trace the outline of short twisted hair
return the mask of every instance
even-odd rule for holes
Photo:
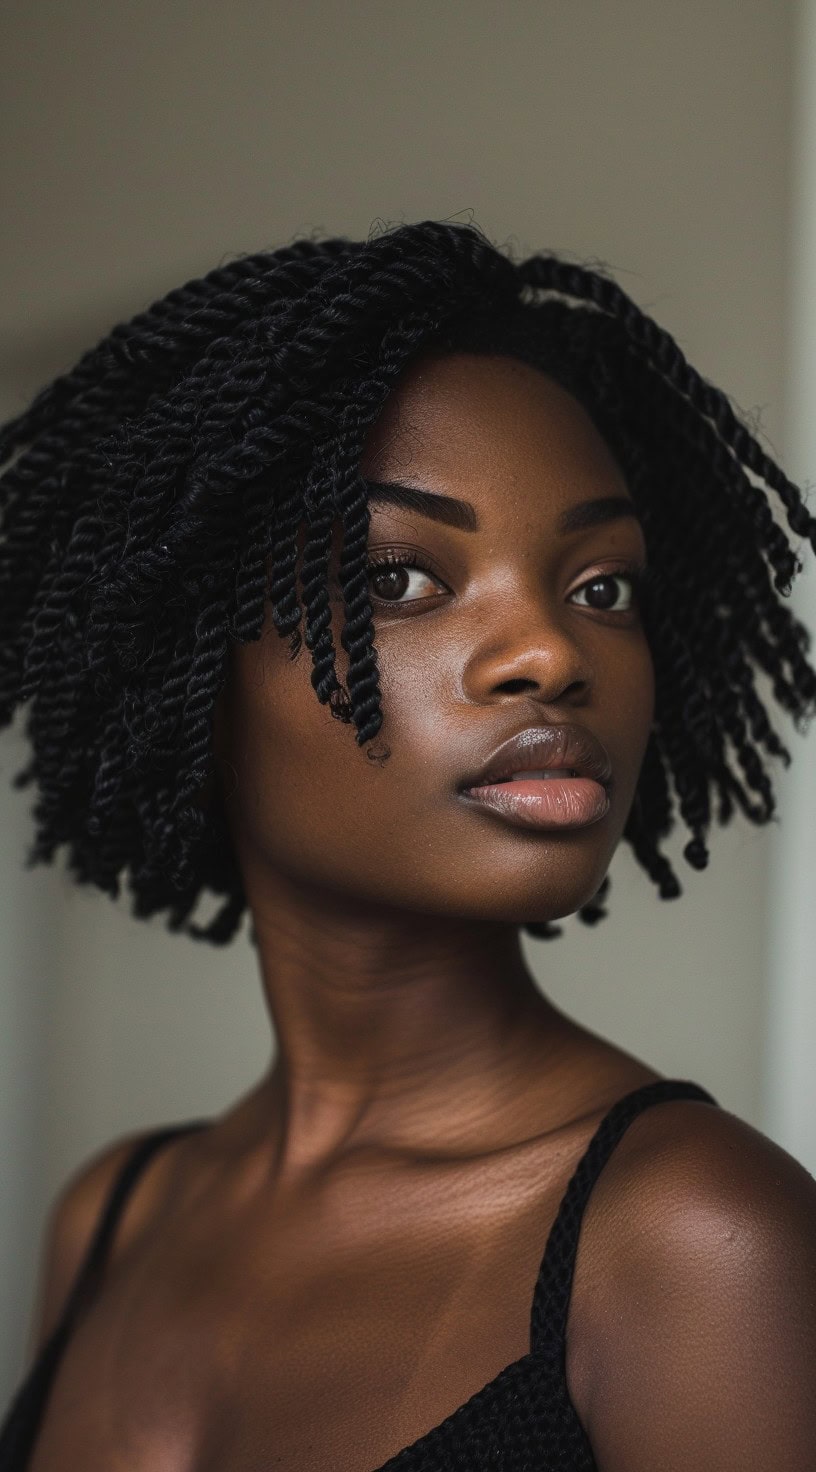
[[[624,836],[664,899],[682,892],[659,842],[674,828],[675,804],[690,834],[683,856],[695,868],[706,867],[712,797],[725,824],[737,806],[758,825],[773,817],[775,796],[760,751],[791,760],[755,690],[756,668],[768,675],[775,698],[801,728],[816,710],[816,673],[805,658],[811,635],[782,603],[802,565],[769,507],[768,491],[778,498],[792,533],[816,547],[816,524],[798,492],[719,391],[689,366],[678,346],[606,273],[545,253],[515,263],[472,227],[431,221],[392,229],[366,241],[303,239],[286,248],[241,258],[181,287],[109,334],[0,433],[0,607],[0,727],[24,704],[32,756],[14,786],[37,783],[36,837],[26,865],[49,861],[64,843],[74,878],[116,896],[126,874],[138,917],[168,910],[168,927],[218,944],[230,941],[247,903],[219,800],[204,810],[198,799],[213,770],[213,709],[225,679],[229,645],[259,639],[269,600],[275,627],[294,655],[306,639],[315,694],[365,745],[383,721],[367,562],[367,487],[359,468],[365,438],[408,360],[423,350],[514,354],[551,375],[583,403],[622,467],[644,527],[651,562],[643,597],[644,626],[656,668],[655,717]],[[346,682],[337,677],[327,581],[333,529],[339,519]],[[205,888],[225,899],[208,926],[189,919]],[[578,917],[592,924],[604,915],[609,877]],[[561,933],[549,923],[528,925],[542,938]]]

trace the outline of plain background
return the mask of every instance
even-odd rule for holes
[[[364,236],[380,224],[431,218],[473,219],[498,244],[604,262],[634,299],[674,334],[690,360],[760,422],[764,443],[789,472],[816,473],[785,392],[803,349],[797,297],[807,270],[793,248],[795,222],[803,217],[797,45],[809,7],[780,0],[563,0],[412,0],[412,4],[232,1],[141,0],[137,6],[90,0],[13,2],[4,7],[3,198],[0,394],[4,414],[22,409],[33,391],[122,318],[231,255],[277,246],[310,231]],[[72,888],[60,869],[23,871],[32,794],[9,789],[26,751],[16,729],[0,737],[0,1139],[4,1157],[0,1203],[0,1392],[5,1401],[22,1364],[44,1212],[57,1187],[85,1156],[123,1132],[219,1111],[257,1079],[274,1045],[246,937],[219,951],[130,918],[126,903]],[[805,1156],[805,1136],[795,1134],[805,1095],[781,1087],[792,1032],[803,1077],[815,1053],[802,980],[809,950],[780,967],[779,959],[806,906],[791,914],[787,876],[802,864],[782,835],[740,819],[713,836],[711,866],[699,875],[682,861],[683,829],[668,846],[685,895],[663,903],[623,846],[613,861],[609,918],[592,930],[568,918],[562,940],[526,945],[541,986],[572,1015],[670,1075],[697,1079],[729,1109]],[[797,739],[780,713],[774,720],[792,750]]]

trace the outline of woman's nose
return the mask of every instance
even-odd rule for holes
[[[591,688],[593,676],[588,652],[572,628],[568,627],[545,608],[539,592],[538,601],[516,600],[495,616],[482,618],[475,637],[475,643],[464,670],[463,691],[467,699],[477,702],[494,700],[497,696],[526,692],[543,702],[585,698]]]

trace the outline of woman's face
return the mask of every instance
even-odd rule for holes
[[[582,406],[552,379],[514,359],[458,354],[425,358],[410,368],[389,400],[366,445],[361,469],[370,482],[399,484],[470,503],[469,525],[455,525],[372,497],[369,555],[405,557],[411,565],[372,574],[370,584],[384,721],[373,745],[376,760],[355,743],[354,731],[320,705],[310,683],[311,657],[305,646],[293,662],[269,615],[260,642],[234,648],[228,682],[219,703],[216,741],[227,816],[246,878],[251,865],[253,895],[276,875],[353,905],[521,924],[569,915],[592,897],[603,879],[629,813],[653,718],[654,668],[627,568],[645,566],[645,538],[636,516],[624,515],[565,533],[558,525],[567,510],[600,498],[630,498],[619,466]],[[505,740],[524,730],[562,722],[579,725],[601,741],[611,760],[610,806],[604,816],[578,828],[523,827],[465,797],[459,788]],[[347,658],[340,644],[342,605],[335,581],[332,605],[338,676],[345,679]]]

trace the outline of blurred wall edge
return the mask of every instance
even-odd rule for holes
[[[788,744],[794,763],[777,777],[780,823],[772,833],[767,961],[768,966],[766,1044],[764,1067],[764,1129],[816,1175],[816,762],[813,744],[794,734]],[[785,469],[790,477],[805,488],[816,487],[816,0],[802,0],[795,17],[793,60],[792,197],[787,316],[788,335],[785,448]],[[816,573],[812,551],[804,544],[805,569],[794,586],[791,605],[810,630],[816,630]],[[808,495],[808,512],[816,516],[816,492]]]

